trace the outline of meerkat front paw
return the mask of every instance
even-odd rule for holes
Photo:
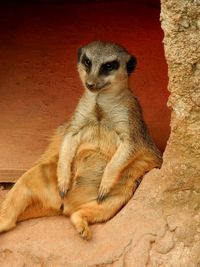
[[[99,189],[99,193],[97,198],[97,202],[100,203],[103,201],[104,201],[104,199],[108,196],[109,190],[110,192],[109,188],[108,188],[105,186],[101,185]]]
[[[101,203],[108,195],[116,182],[116,177],[117,177],[112,169],[107,167],[104,172],[99,189],[98,199],[97,197],[98,204],[99,203]]]
[[[63,166],[59,164],[58,167],[57,171],[58,183],[59,193],[62,199],[63,198],[67,195],[67,194],[70,188],[70,185],[71,173],[69,169],[70,168],[63,167]]]
[[[61,198],[65,198],[70,188],[69,189],[69,184],[65,181],[63,182],[59,182],[58,185],[59,189],[59,193]]]
[[[105,200],[105,199],[108,195],[111,189],[112,185],[112,184],[106,181],[102,181],[99,188],[99,192],[97,200],[99,204],[100,203]]]

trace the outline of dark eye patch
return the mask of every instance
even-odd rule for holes
[[[112,60],[114,61],[107,62],[101,65],[100,70],[100,74],[103,75],[109,75],[109,73],[113,70],[117,70],[119,67],[119,62],[116,60]]]
[[[85,66],[86,70],[86,71],[90,71],[92,66],[92,63],[90,59],[84,54],[82,58],[81,63]]]

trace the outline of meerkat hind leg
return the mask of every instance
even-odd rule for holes
[[[0,214],[0,233],[7,231],[15,227],[17,221],[19,221],[31,218],[36,217],[46,216],[54,214],[58,214],[61,203],[61,201],[59,196],[58,189],[53,185],[57,182],[54,180],[56,168],[52,163],[47,164],[38,164],[32,168],[22,176],[8,193],[5,199],[1,205]]]
[[[71,221],[78,233],[83,239],[90,240],[92,236],[92,234],[88,224],[92,224],[96,223],[105,222],[111,218],[123,207],[126,202],[125,197],[113,196],[109,197],[105,201],[100,204],[99,205],[97,201],[94,201],[87,203],[83,205],[76,211],[71,214],[70,219]]]
[[[0,217],[0,233],[3,232],[7,231],[15,227],[17,220],[18,216],[25,210],[26,206],[27,206],[31,203],[31,199],[29,195],[29,191],[23,183],[19,182],[17,182],[14,186],[8,193],[5,200],[3,202],[1,206]]]

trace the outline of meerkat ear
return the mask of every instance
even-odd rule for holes
[[[133,71],[135,68],[137,64],[137,61],[135,57],[133,56],[131,56],[129,60],[126,64],[126,67],[128,75],[130,75]]]
[[[82,48],[79,48],[77,54],[77,59],[79,63],[80,61],[80,60],[82,53]]]

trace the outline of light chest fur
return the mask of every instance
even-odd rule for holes
[[[98,150],[102,153],[107,157],[111,158],[114,153],[119,145],[120,139],[120,127],[122,128],[124,123],[123,132],[129,131],[128,127],[127,129],[129,117],[129,112],[128,108],[123,105],[120,100],[121,96],[98,95],[91,93],[86,93],[82,98],[79,103],[76,110],[70,125],[69,131],[73,130],[76,134],[80,134],[80,144],[77,151],[78,153],[85,149],[92,149]]]

